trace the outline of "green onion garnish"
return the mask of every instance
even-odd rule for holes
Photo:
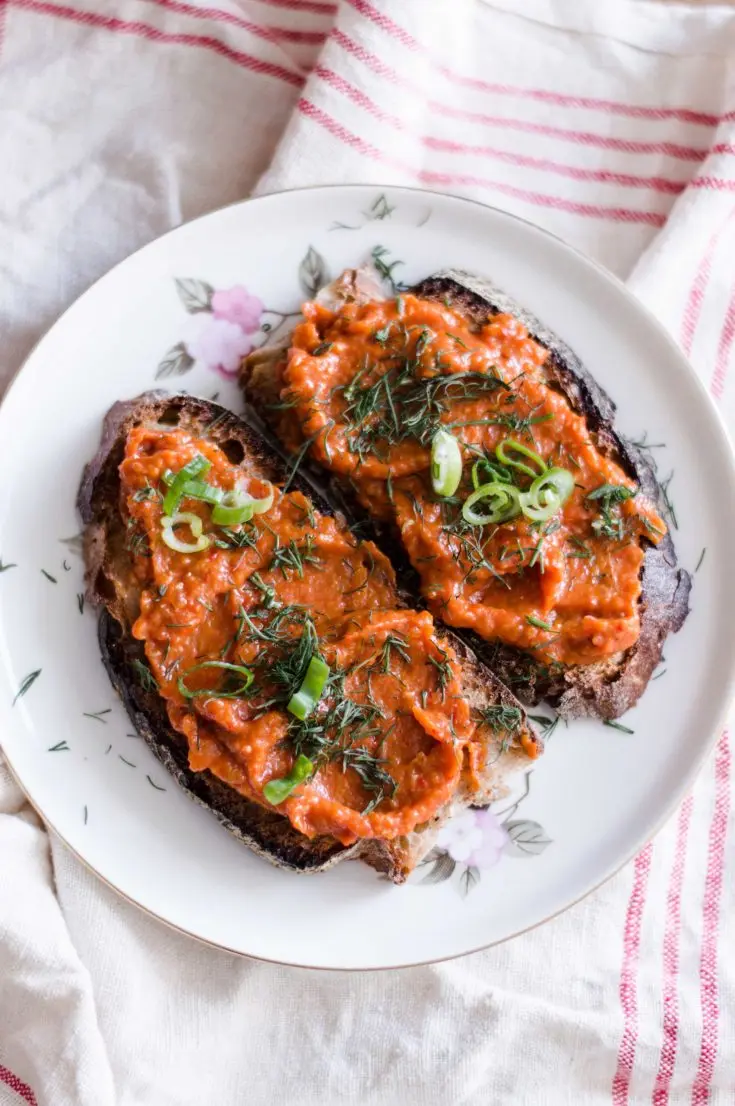
[[[222,499],[224,494],[220,489],[201,480],[187,480],[183,487],[182,498],[193,498],[207,503],[211,505],[218,504]]]
[[[536,478],[523,498],[522,505],[523,514],[534,522],[547,521],[555,515],[573,492],[575,484],[573,475],[567,470],[560,468],[552,468]]]
[[[234,526],[251,520],[254,514],[262,514],[268,511],[273,504],[274,496],[274,491],[272,485],[265,497],[254,499],[241,489],[237,489],[223,494],[221,500],[212,510],[212,520],[216,525],[227,526]]]
[[[501,464],[518,470],[534,479],[547,471],[547,465],[537,453],[516,440],[509,438],[500,443],[496,449],[496,455]],[[534,469],[527,464],[512,457],[511,453],[519,454],[531,461],[538,468]]]
[[[267,801],[273,805],[278,805],[287,799],[298,785],[311,776],[314,771],[314,763],[303,755],[299,755],[296,760],[289,775],[285,777],[271,780],[263,786],[263,794]]]
[[[243,666],[219,661],[207,661],[198,664],[187,670],[178,680],[178,689],[183,698],[190,699],[206,696],[212,698],[238,698],[247,691],[254,679],[253,671]],[[238,686],[229,691],[216,688],[210,688],[195,690],[190,690],[187,686],[185,681],[194,672],[210,668],[222,670],[228,673],[234,673],[240,678],[241,682]]]
[[[514,439],[507,439],[498,445],[495,451],[499,466],[484,457],[473,464],[472,479],[475,490],[465,501],[462,510],[463,519],[471,525],[478,526],[508,522],[522,514],[533,522],[547,521],[558,512],[574,490],[574,478],[568,470],[556,467],[549,469],[543,459],[535,452]],[[513,484],[510,468],[533,478],[528,490],[521,490]],[[536,469],[524,461],[515,459],[513,454],[519,454],[532,462]],[[480,480],[486,471],[493,479],[483,484]],[[475,505],[481,503],[488,508],[484,511],[478,511]]]
[[[207,472],[211,466],[211,462],[198,453],[192,460],[174,475],[163,502],[163,514],[167,516],[173,515],[177,509],[182,498],[185,493],[185,486],[189,480]]]
[[[306,674],[298,691],[292,695],[287,705],[287,710],[302,722],[313,711],[325,688],[330,672],[329,666],[318,656],[314,655],[310,659]]]
[[[438,430],[433,436],[431,448],[431,477],[434,493],[441,496],[452,496],[457,489],[461,480],[462,472],[462,459],[459,444],[453,435],[443,430]]]
[[[210,545],[210,538],[202,532],[203,526],[201,518],[192,512],[179,512],[169,517],[161,518],[162,537],[165,544],[173,550],[182,553],[197,553],[202,551]],[[174,528],[180,525],[188,525],[194,541],[188,542],[181,541],[174,532]]]
[[[512,477],[508,469],[503,466],[497,465],[493,463],[486,457],[482,457],[472,465],[472,482],[475,490],[479,489],[482,484],[489,482],[483,478],[485,473],[489,476],[491,482],[512,483]]]
[[[509,521],[521,513],[522,494],[514,485],[494,481],[478,487],[465,501],[462,508],[462,516],[470,525],[481,526]],[[482,513],[475,509],[475,504],[482,504],[488,508]]]
[[[234,526],[251,520],[253,515],[252,501],[242,492],[236,490],[225,493],[218,504],[213,507],[211,517],[214,524],[224,526]]]

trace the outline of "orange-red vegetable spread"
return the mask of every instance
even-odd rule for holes
[[[599,449],[593,432],[546,373],[547,351],[510,315],[496,315],[481,325],[472,325],[448,300],[441,304],[406,294],[386,301],[345,304],[335,311],[312,301],[306,304],[282,370],[280,433],[293,450],[309,441],[314,458],[351,482],[361,502],[375,515],[396,523],[432,611],[451,626],[471,628],[482,636],[532,651],[540,663],[589,664],[631,647],[639,637],[640,576],[644,554],[640,538],[657,543],[667,528],[656,511],[618,464]],[[501,524],[469,525],[462,517],[462,504],[473,490],[472,468],[483,457],[497,464],[496,448],[509,439],[523,443],[549,465],[569,470],[575,490],[552,518],[536,523],[523,515]],[[459,489],[447,499],[433,493],[430,478],[431,437],[441,425],[461,443],[463,472]]]
[[[211,463],[203,478],[211,488],[230,491],[238,487],[258,499],[269,488],[232,463],[214,443],[196,438],[183,428],[135,428],[130,432],[120,470],[122,510],[140,593],[140,611],[132,630],[144,644],[150,673],[166,703],[171,725],[188,739],[190,768],[207,769],[248,798],[269,806],[264,790],[269,781],[287,779],[300,754],[311,761],[311,774],[276,807],[305,835],[330,834],[346,845],[365,836],[396,837],[429,820],[457,789],[462,774],[481,770],[484,743],[475,740],[479,727],[463,695],[459,665],[451,645],[437,638],[431,615],[400,608],[392,566],[372,543],[356,540],[344,524],[317,512],[302,493],[274,491],[273,505],[240,526],[215,526],[209,503],[185,496],[177,510],[198,516],[210,545],[200,552],[179,552],[166,542],[162,525],[166,480],[199,456]],[[307,719],[300,721],[285,709],[313,654],[318,654],[331,668],[327,686]],[[173,528],[178,540],[192,539],[186,523]],[[212,665],[214,661],[240,667],[240,674]],[[245,671],[253,678],[243,692]]]

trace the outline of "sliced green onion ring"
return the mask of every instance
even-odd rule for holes
[[[244,666],[218,661],[205,661],[191,667],[178,679],[178,689],[183,698],[190,699],[206,696],[212,698],[237,698],[244,694],[253,682],[254,678],[253,672]],[[185,681],[194,672],[209,668],[223,670],[229,673],[236,673],[242,680],[241,685],[229,692],[213,688],[190,690],[186,685]]]
[[[214,524],[224,526],[234,526],[251,520],[253,516],[253,501],[242,492],[235,490],[224,493],[219,503],[213,507],[211,517]]]
[[[288,776],[268,781],[263,788],[263,794],[267,801],[273,805],[280,805],[300,784],[313,775],[315,766],[311,760],[302,754],[298,756]]]
[[[547,471],[547,465],[539,455],[517,440],[509,438],[500,443],[496,448],[496,455],[501,464],[515,469],[535,479]],[[535,469],[521,460],[514,459],[508,452],[519,454],[534,463]]]
[[[254,499],[246,492],[239,488],[229,492],[223,493],[221,500],[214,508],[212,512],[212,520],[216,525],[227,526],[234,526],[251,520],[254,514],[262,514],[268,511],[274,502],[274,490],[271,484],[268,494],[261,498]]]
[[[203,480],[187,480],[183,487],[182,498],[193,498],[214,505],[219,503],[225,494],[222,490],[204,481]]]
[[[538,522],[546,521],[554,516],[560,509],[573,492],[575,484],[573,475],[567,470],[560,468],[553,468],[536,478],[527,492],[523,494],[522,508],[524,515],[533,521]]]
[[[509,521],[521,514],[522,504],[522,494],[514,485],[494,481],[480,486],[465,501],[462,508],[462,515],[465,521],[474,526],[481,526]],[[481,504],[487,508],[484,512],[477,511],[474,506]]]
[[[197,553],[202,551],[210,545],[210,538],[202,532],[203,526],[202,519],[196,514],[189,512],[179,512],[169,517],[163,517],[161,521],[162,537],[165,544],[174,551],[182,553]],[[180,525],[188,525],[194,540],[193,542],[184,542],[177,537],[173,529]]]
[[[174,475],[163,502],[163,515],[170,516],[175,513],[184,494],[184,488],[188,481],[207,472],[211,466],[211,462],[202,455],[198,453],[192,460]]]
[[[479,489],[482,484],[487,482],[497,481],[508,484],[512,484],[512,476],[508,469],[504,466],[495,464],[486,457],[482,457],[473,464],[472,471],[472,482],[475,490]],[[482,473],[486,473],[487,477],[483,478]]]
[[[274,500],[274,487],[270,484],[268,493],[263,497],[255,499],[251,498],[250,501],[252,507],[253,513],[257,515],[265,513],[270,510]]]
[[[327,683],[330,671],[329,666],[318,655],[312,655],[304,679],[298,691],[292,695],[287,705],[287,710],[302,722],[313,711],[322,694]]]
[[[438,496],[452,496],[460,484],[462,473],[462,459],[459,444],[454,436],[446,431],[440,429],[434,434],[431,447],[431,475],[433,491]]]

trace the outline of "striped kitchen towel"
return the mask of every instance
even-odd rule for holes
[[[168,0],[0,0],[0,365],[6,382],[36,337],[86,285],[132,249],[183,220],[259,190],[344,181],[408,183],[472,196],[539,223],[604,263],[629,283],[679,341],[735,426],[735,7],[660,3],[653,0],[406,0],[216,0],[218,7]],[[236,960],[173,934],[121,901],[46,834],[0,767],[0,1104],[36,1103],[40,1106],[336,1105],[385,1106],[623,1106],[629,1104],[730,1106],[735,1100],[735,953],[729,940],[735,909],[731,742],[725,733],[695,787],[669,825],[615,879],[546,927],[487,952],[435,967],[359,975],[310,973]]]

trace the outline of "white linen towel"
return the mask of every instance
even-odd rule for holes
[[[626,278],[682,344],[733,426],[735,415],[735,8],[623,0],[591,5],[572,0],[214,0],[212,8],[173,0],[0,0],[0,370],[6,383],[38,335],[95,278],[137,246],[186,219],[259,190],[341,181],[417,183],[482,199],[546,226]],[[735,908],[730,741],[726,734],[676,817],[627,869],[562,917],[499,948],[436,967],[363,974],[309,972],[258,964],[207,949],[164,928],[119,899],[46,834],[0,766],[0,1106],[24,1102],[47,1106],[337,1105],[382,1106],[595,1106],[640,1103],[726,1106],[735,1098],[735,952],[726,937]]]

